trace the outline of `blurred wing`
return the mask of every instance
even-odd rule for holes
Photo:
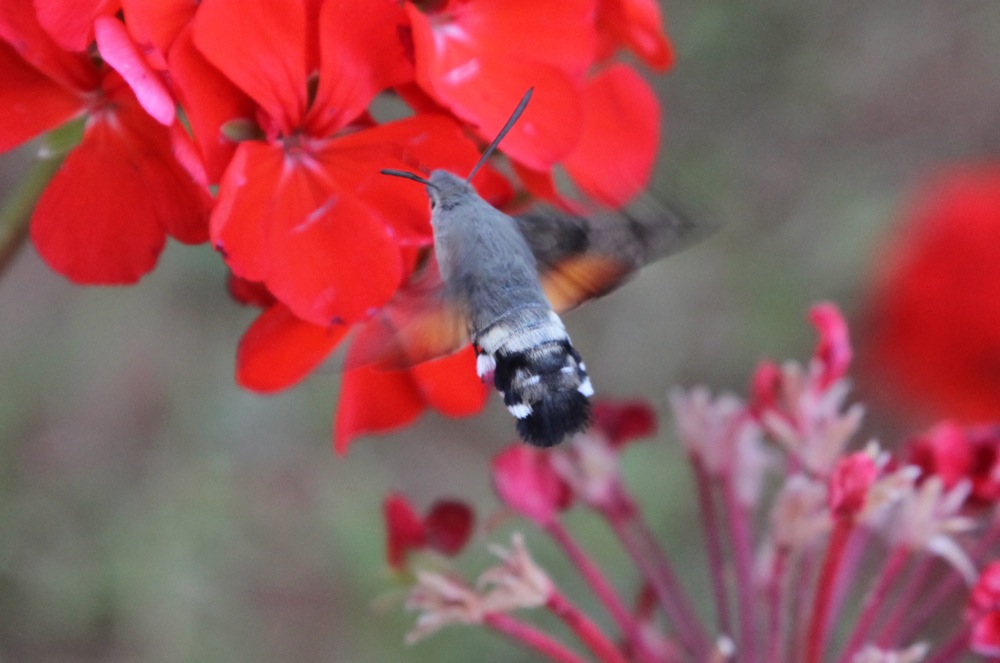
[[[705,224],[696,224],[675,210],[649,198],[644,198],[621,212],[603,210],[588,216],[578,216],[552,208],[537,209],[514,218],[536,258],[540,281],[555,310],[561,312],[574,308],[589,299],[606,294],[623,284],[636,270],[649,263],[686,248],[717,229]]]
[[[444,285],[434,259],[430,259],[373,318],[361,326],[353,342],[347,363],[347,369],[369,365],[386,370],[398,370],[458,351],[469,341],[465,310],[460,304],[446,297]]]

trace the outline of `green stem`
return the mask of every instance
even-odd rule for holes
[[[11,263],[28,238],[31,214],[42,192],[48,184],[61,164],[65,155],[60,155],[55,157],[36,159],[27,171],[19,184],[10,194],[0,207],[0,279],[5,274]]]

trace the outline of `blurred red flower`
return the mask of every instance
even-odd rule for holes
[[[426,548],[448,556],[457,555],[464,547],[472,533],[475,515],[471,508],[464,503],[456,500],[439,500],[432,504],[426,515],[422,518],[407,499],[402,494],[392,493],[383,501],[383,511],[386,527],[386,557],[391,568],[398,570],[405,568],[408,553]]]
[[[878,254],[879,267],[866,310],[867,323],[862,341],[865,373],[879,391],[887,392],[925,419],[947,416],[967,423],[1000,419],[1000,268],[1000,165],[956,168],[932,178],[908,206],[901,223]]]

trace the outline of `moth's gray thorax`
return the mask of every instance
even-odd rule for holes
[[[554,318],[558,327],[551,331],[565,333],[557,317],[551,315],[551,307],[539,284],[535,258],[513,220],[488,204],[474,192],[468,184],[449,173],[436,170],[430,181],[440,188],[431,195],[435,203],[432,218],[437,259],[449,296],[467,309],[471,336],[485,350],[492,353],[502,342],[502,337],[551,325]]]

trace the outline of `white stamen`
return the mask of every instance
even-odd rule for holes
[[[532,409],[531,405],[523,403],[518,403],[516,404],[507,406],[507,408],[512,415],[519,419],[523,419],[527,417],[532,413]]]

